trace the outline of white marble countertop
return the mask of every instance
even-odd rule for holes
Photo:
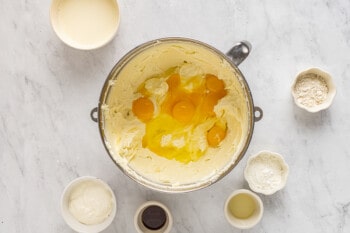
[[[350,123],[349,91],[350,87],[350,1],[344,0],[328,1],[324,0],[268,1],[254,0],[250,1],[150,0],[119,0],[121,15],[121,24],[116,38],[105,47],[92,51],[79,51],[66,46],[56,36],[50,26],[49,15],[50,1],[1,0],[0,17],[0,232],[8,233],[43,232],[73,232],[66,224],[60,215],[60,196],[65,186],[76,177],[90,175],[98,177],[109,183],[117,196],[118,208],[115,220],[105,232],[134,232],[133,216],[138,206],[146,200],[157,200],[168,206],[174,215],[173,233],[199,232],[218,233],[241,231],[230,226],[224,217],[223,208],[226,197],[234,190],[248,187],[242,174],[248,157],[263,149],[275,151],[283,155],[290,167],[290,175],[285,189],[271,196],[260,195],[266,208],[262,221],[254,228],[244,232],[350,232]],[[214,185],[199,191],[173,195],[155,192],[142,187],[124,175],[109,158],[100,139],[97,125],[89,119],[90,110],[97,105],[101,88],[107,75],[117,61],[132,48],[148,40],[170,36],[178,36],[196,39],[208,43],[226,53],[239,40],[249,40],[253,47],[251,54],[240,67],[250,85],[255,104],[264,110],[264,118],[255,125],[254,135],[245,157],[231,173]],[[338,89],[333,105],[328,110],[312,114],[297,108],[291,97],[290,87],[296,74],[311,66],[320,67],[332,74]]]

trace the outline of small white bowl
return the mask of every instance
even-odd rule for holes
[[[62,194],[61,199],[61,212],[64,219],[69,226],[74,230],[81,233],[97,233],[102,231],[108,227],[111,224],[115,217],[117,208],[116,199],[114,193],[108,184],[101,180],[95,177],[89,176],[84,176],[76,179],[72,181],[67,185]],[[84,224],[78,221],[71,213],[69,209],[69,204],[70,196],[73,190],[78,186],[83,183],[88,181],[96,182],[99,186],[100,185],[108,191],[109,191],[112,197],[112,209],[109,215],[102,223],[91,225]]]
[[[227,199],[225,203],[224,209],[224,213],[227,220],[231,225],[239,229],[248,229],[253,227],[260,222],[261,219],[263,215],[264,209],[263,204],[259,196],[249,190],[245,189],[241,189],[233,192]],[[249,216],[245,218],[240,218],[234,215],[230,209],[230,202],[240,194],[246,196],[251,199],[254,204],[255,209],[254,207],[253,213]],[[239,208],[245,208],[244,204],[240,204]]]
[[[252,156],[248,159],[246,167],[244,171],[244,176],[250,187],[254,192],[261,193],[265,195],[270,195],[282,189],[286,184],[289,172],[289,167],[282,156],[278,153],[267,151],[262,151],[257,154]]]
[[[135,213],[134,220],[134,224],[137,232],[140,233],[169,233],[172,227],[173,223],[173,219],[171,213],[167,207],[163,204],[159,202],[155,201],[147,201],[140,206]],[[162,208],[165,211],[166,215],[166,221],[164,225],[161,229],[155,230],[151,230],[145,227],[143,223],[142,222],[142,214],[145,209],[150,206],[158,206]]]
[[[52,0],[50,11],[50,18],[53,29],[58,37],[66,44],[74,48],[84,50],[90,50],[99,48],[110,42],[115,36],[119,27],[120,17],[119,8],[117,0],[92,0],[88,1],[74,0]]]
[[[331,76],[326,72],[318,68],[310,68],[298,74],[293,83],[291,90],[294,101],[297,106],[309,112],[310,112],[314,113],[328,108],[332,103],[336,93],[336,88]],[[325,81],[327,88],[328,86],[328,91],[327,95],[325,99],[322,103],[314,105],[315,106],[307,106],[298,101],[298,95],[295,89],[296,86],[298,82],[299,81],[304,77],[312,74],[316,75]]]

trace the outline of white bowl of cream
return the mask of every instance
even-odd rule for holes
[[[116,0],[52,0],[50,12],[50,16],[52,27],[59,38],[66,44],[74,48],[85,50],[95,49],[104,46],[113,39],[119,26],[120,17],[118,4]]]
[[[62,215],[67,224],[75,231],[85,233],[95,233],[100,232],[108,227],[114,219],[116,212],[116,198],[111,188],[103,181],[97,178],[89,176],[85,176],[76,179],[69,183],[62,194],[61,201],[61,209]]]

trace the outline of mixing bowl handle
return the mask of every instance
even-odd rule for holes
[[[236,66],[237,66],[243,62],[249,54],[251,50],[251,44],[247,41],[242,41],[233,46],[226,54],[232,61]],[[263,111],[260,107],[254,106],[253,113],[254,111],[254,122],[260,121],[262,119],[263,115]]]
[[[260,107],[254,106],[253,110],[254,114],[254,122],[257,122],[261,120],[263,116],[263,111]]]
[[[249,54],[251,50],[251,44],[247,41],[242,41],[238,43],[231,48],[226,54],[233,62],[237,67],[241,62],[243,62],[245,59]]]
[[[92,109],[90,113],[90,118],[91,116],[92,121],[97,122],[98,122],[98,115],[97,117],[98,111],[98,107],[96,107]]]

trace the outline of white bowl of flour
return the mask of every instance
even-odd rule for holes
[[[331,76],[327,73],[317,68],[311,68],[298,74],[292,85],[292,96],[293,94],[295,104],[299,107],[309,112],[317,112],[326,109],[331,105],[333,100],[336,93],[336,88],[333,81]]]
[[[248,182],[249,186],[254,192],[261,193],[266,195],[270,195],[280,190],[285,186],[289,172],[289,167],[282,156],[278,153],[267,151],[262,151],[257,154],[250,157],[248,160],[244,173],[245,178]]]

